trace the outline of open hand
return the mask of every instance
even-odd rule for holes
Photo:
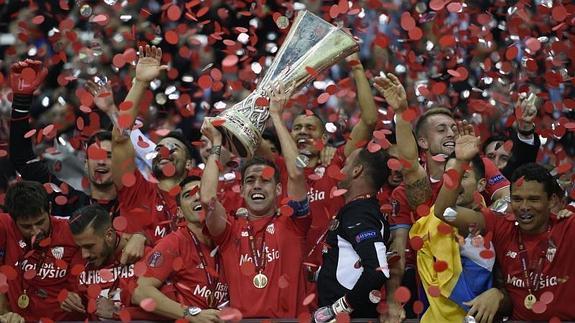
[[[141,45],[138,52],[139,58],[138,62],[136,66],[136,80],[143,82],[149,82],[153,80],[159,76],[160,71],[169,69],[167,65],[161,65],[162,51],[160,47],[146,45],[144,49]]]
[[[407,100],[406,92],[399,80],[394,74],[390,73],[386,75],[382,73],[381,76],[374,77],[374,87],[385,99],[391,108],[397,113],[403,112],[408,107]]]
[[[269,93],[270,103],[269,110],[271,114],[280,114],[291,96],[293,89],[293,84],[286,87],[286,85],[282,83],[276,83],[270,88]]]
[[[94,104],[102,111],[107,114],[111,112],[115,107],[115,105],[110,81],[108,80],[104,83],[98,84],[92,80],[88,80],[85,86],[87,90],[91,93],[94,98]]]
[[[468,161],[472,160],[479,152],[480,150],[480,138],[476,136],[472,125],[468,124],[466,120],[462,122],[458,122],[456,132],[455,153],[457,160]]]
[[[494,318],[497,313],[501,299],[505,296],[496,288],[491,288],[468,302],[462,303],[471,307],[467,315],[473,316],[477,322],[485,323],[489,323],[493,322]]]
[[[122,252],[120,263],[124,265],[127,264],[131,264],[136,262],[140,260],[144,255],[145,249],[146,238],[143,234],[137,233],[131,236],[128,241]]]
[[[212,144],[213,145],[217,145],[221,144],[222,140],[222,135],[220,131],[216,129],[212,123],[215,119],[216,121],[218,119],[216,118],[205,117],[201,129],[201,133],[208,138],[208,139]]]
[[[12,312],[8,312],[0,316],[0,323],[23,323],[25,322],[24,318],[17,313]]]
[[[75,312],[86,313],[86,310],[82,302],[82,300],[80,296],[76,293],[72,292],[68,292],[66,299],[62,302],[60,306],[64,311],[71,312]]]

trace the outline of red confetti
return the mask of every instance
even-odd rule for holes
[[[417,111],[414,109],[408,109],[404,111],[401,116],[405,121],[410,122],[416,119],[417,117]]]
[[[126,230],[128,223],[127,218],[124,216],[117,216],[113,221],[113,227],[118,231],[122,232]]]
[[[537,314],[541,314],[545,312],[547,309],[547,305],[544,303],[540,301],[538,301],[533,304],[532,311]]]
[[[415,237],[411,238],[409,242],[411,247],[414,251],[418,251],[419,250],[423,247],[424,243],[424,240],[419,236],[413,236]]]
[[[452,233],[453,233],[453,228],[449,225],[443,222],[438,225],[437,229],[439,233],[444,235],[448,235]]]
[[[212,78],[208,75],[203,75],[198,78],[198,84],[201,88],[205,90],[211,88],[212,84]]]
[[[180,8],[176,5],[172,5],[168,8],[167,13],[167,15],[168,19],[172,21],[176,21],[179,19],[180,19],[182,12]]]
[[[23,275],[24,279],[29,280],[34,279],[32,278],[36,277],[36,270],[32,269],[25,271]]]
[[[94,299],[98,298],[102,289],[99,285],[93,284],[88,286],[87,291],[88,297]]]
[[[267,180],[272,179],[275,173],[275,169],[274,168],[269,166],[265,166],[261,174],[262,178],[266,179]]]
[[[234,66],[238,63],[239,59],[237,56],[232,54],[225,57],[222,62],[222,66],[226,67],[230,67]]]
[[[441,295],[441,291],[439,287],[434,285],[430,285],[427,290],[428,292],[431,297],[439,297]]]
[[[64,289],[62,289],[58,294],[57,299],[60,303],[64,302],[68,296],[68,290]]]
[[[175,166],[173,163],[169,162],[162,167],[162,173],[167,177],[171,177],[175,174],[176,170]]]
[[[553,302],[554,298],[554,296],[553,292],[549,291],[545,291],[547,292],[543,292],[540,297],[540,301],[548,305]]]
[[[24,134],[24,138],[29,138],[33,137],[36,133],[37,132],[36,129],[32,129],[30,130]]]
[[[304,307],[308,305],[311,304],[316,297],[315,293],[311,293],[305,297],[302,303]]]
[[[174,45],[178,44],[179,38],[179,36],[177,32],[173,30],[170,30],[165,33],[165,38],[167,43]]]
[[[148,312],[152,312],[156,309],[156,305],[157,305],[155,300],[151,298],[144,298],[140,303],[140,307],[143,309]]]
[[[36,72],[33,68],[29,67],[27,67],[22,70],[21,75],[22,79],[27,83],[31,83],[35,80],[36,76]]]
[[[480,257],[484,258],[485,259],[491,259],[495,257],[495,253],[492,250],[488,249],[484,249],[479,253]]]
[[[416,212],[419,217],[421,217],[428,216],[430,212],[430,207],[425,204],[421,204],[416,208]]]
[[[226,321],[239,321],[241,320],[243,316],[241,312],[237,309],[230,307],[224,307],[218,314],[218,316],[221,320]]]
[[[35,16],[32,20],[32,23],[36,25],[40,25],[41,24],[45,21],[45,17],[41,15],[37,15],[39,16]]]
[[[263,107],[269,106],[269,100],[265,97],[258,97],[255,101],[256,106],[260,106]]]
[[[400,23],[401,26],[405,31],[409,31],[415,28],[416,27],[416,23],[415,20],[408,11],[402,13]]]
[[[391,158],[387,161],[387,165],[389,169],[394,170],[401,170],[402,166],[401,162],[398,160],[394,158]]]
[[[411,293],[409,289],[403,286],[399,286],[394,293],[394,299],[398,302],[403,303],[407,303],[411,297]]]
[[[136,180],[136,178],[134,174],[132,173],[126,173],[122,175],[122,180],[121,178],[122,184],[122,185],[127,187],[131,187],[135,184]]]
[[[418,315],[422,313],[424,309],[424,305],[422,301],[416,300],[413,304],[413,312]]]
[[[439,272],[443,272],[443,271],[447,270],[448,266],[448,263],[444,261],[440,260],[437,260],[434,264],[433,266],[435,271],[439,273]]]
[[[322,104],[326,103],[329,99],[331,94],[323,92],[325,93],[320,94],[317,99],[318,104]]]
[[[332,197],[336,197],[343,196],[346,192],[347,194],[347,189],[337,189],[333,191],[331,195]]]

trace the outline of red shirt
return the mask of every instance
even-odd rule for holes
[[[522,234],[527,256],[529,268],[532,287],[537,265],[542,254],[545,253],[537,290],[532,293],[541,301],[541,295],[547,291],[552,293],[552,301],[546,305],[546,310],[540,315],[524,307],[524,299],[529,293],[526,285],[519,252],[519,245],[518,241],[519,227],[514,224],[514,217],[506,217],[498,215],[490,211],[485,211],[485,217],[486,231],[494,233],[492,240],[496,253],[496,259],[504,277],[507,289],[513,305],[512,319],[517,320],[540,321],[548,321],[551,317],[556,317],[562,320],[571,320],[575,318],[575,306],[573,306],[573,300],[575,296],[575,258],[572,251],[573,239],[575,235],[575,216],[567,219],[557,220],[553,214],[550,218],[550,231],[535,235]]]
[[[327,168],[332,167],[339,169],[343,167],[345,161],[344,146],[340,146],[331,162],[327,167],[323,165],[319,164],[315,167],[308,167],[304,169],[305,175],[307,180],[306,183],[309,189],[308,196],[310,203],[310,211],[312,222],[306,237],[306,255],[315,247],[313,255],[305,260],[308,262],[314,263],[321,267],[322,259],[322,246],[320,242],[318,245],[318,239],[325,234],[332,217],[337,215],[338,211],[344,206],[344,200],[343,196],[331,196],[331,192],[336,189],[339,181],[328,175]],[[276,162],[280,169],[283,193],[287,192],[288,175],[285,160],[281,157],[277,157]]]
[[[216,261],[217,257],[212,256],[213,249],[198,241],[208,269],[204,268],[200,255],[197,250],[192,235],[187,227],[182,227],[175,232],[171,233],[159,241],[147,258],[144,277],[152,277],[167,283],[161,289],[169,298],[186,306],[196,306],[203,309],[214,308],[228,300],[228,287],[221,272],[220,261]],[[214,300],[212,305],[208,304],[213,294]],[[208,272],[212,281],[211,287],[207,274]]]
[[[65,320],[78,320],[82,318],[76,313],[70,313],[63,311],[57,298],[62,289],[74,290],[75,281],[68,272],[75,265],[74,260],[79,251],[74,242],[66,220],[50,217],[50,225],[51,229],[50,242],[47,247],[29,254],[30,248],[24,240],[19,230],[9,215],[2,213],[0,217],[0,257],[1,273],[16,272],[16,278],[7,280],[8,289],[7,295],[11,311],[19,314],[27,321],[38,321],[42,318],[49,318],[56,321]],[[28,308],[22,309],[17,305],[19,296],[23,294],[24,288],[29,299]],[[38,272],[33,279],[24,279],[24,273],[33,269]]]
[[[162,191],[156,183],[148,182],[141,174],[138,170],[134,170],[134,175],[136,179],[135,184],[129,187],[123,186],[118,192],[118,197],[120,208],[120,215],[126,217],[128,226],[125,231],[129,233],[144,232],[149,240],[154,244],[160,239],[171,232],[171,226],[172,220],[177,220],[177,205],[175,195],[172,196],[169,192]]]
[[[409,229],[421,216],[426,216],[427,213],[420,216],[413,210],[409,206],[406,193],[406,188],[404,183],[393,190],[391,204],[392,210],[391,215],[388,219],[391,229],[405,228]],[[500,172],[492,161],[487,158],[482,158],[485,169],[486,187],[482,194],[487,204],[490,204],[491,198],[496,191],[511,184]],[[430,207],[434,204],[443,183],[441,179],[440,181],[431,181],[432,197],[425,202],[424,204]],[[416,266],[416,253],[412,251],[408,242],[406,255],[406,265]]]
[[[295,318],[302,310],[302,301],[305,294],[302,266],[305,236],[310,221],[308,217],[294,219],[284,215],[273,217],[267,217],[252,221],[242,218],[228,217],[229,221],[224,232],[213,240],[219,245],[222,256],[224,272],[229,286],[230,306],[239,309],[243,314],[243,318]],[[248,227],[250,222],[254,233],[256,253],[259,259],[265,258],[265,265],[262,273],[268,277],[268,283],[266,287],[259,289],[253,285],[253,279],[256,273],[249,241]],[[265,247],[262,255],[262,240],[265,240]]]

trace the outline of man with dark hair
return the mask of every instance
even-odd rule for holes
[[[5,206],[8,214],[0,214],[0,267],[0,271],[7,275],[12,272],[14,277],[5,281],[8,288],[6,293],[0,293],[0,315],[6,319],[9,315],[17,322],[15,314],[6,314],[10,312],[16,313],[28,321],[38,321],[42,318],[48,317],[53,320],[78,320],[79,317],[61,310],[59,306],[58,296],[63,289],[73,290],[75,284],[70,274],[74,263],[73,260],[79,253],[68,227],[67,221],[50,216],[48,195],[41,183],[29,181],[21,181],[10,186],[5,197]],[[4,270],[10,268],[9,272]]]
[[[239,310],[245,318],[255,318],[259,317],[276,318],[296,317],[304,311],[302,302],[305,295],[302,265],[304,253],[304,240],[310,222],[309,215],[309,205],[303,170],[296,166],[297,148],[283,122],[280,114],[288,98],[283,88],[277,88],[272,91],[269,110],[271,118],[278,135],[286,162],[288,177],[287,189],[288,203],[278,208],[278,203],[282,194],[282,186],[273,163],[261,158],[256,158],[247,162],[243,167],[241,194],[245,207],[235,211],[236,217],[228,216],[224,207],[217,198],[218,175],[219,171],[217,164],[222,143],[222,135],[212,124],[212,119],[205,118],[201,132],[214,144],[202,176],[200,194],[202,205],[206,211],[206,227],[221,251],[224,272],[229,285],[230,306]]]
[[[458,157],[451,170],[457,174],[457,185],[452,189],[442,189],[436,201],[435,216],[455,227],[462,233],[474,230],[490,235],[496,251],[496,260],[505,280],[505,290],[496,292],[497,297],[491,296],[491,304],[500,305],[494,299],[504,300],[505,293],[509,295],[513,309],[511,320],[548,320],[553,317],[563,320],[572,319],[575,315],[575,309],[571,301],[574,296],[575,280],[571,279],[575,274],[575,261],[571,254],[572,238],[575,234],[575,221],[573,217],[563,220],[558,220],[555,215],[550,213],[550,207],[557,198],[555,180],[551,174],[544,167],[534,163],[525,164],[514,171],[511,180],[511,214],[500,214],[484,208],[479,211],[456,206],[459,184],[463,171],[470,159],[469,153]],[[452,216],[447,216],[445,210],[452,207]],[[477,310],[478,306],[473,306],[471,310]]]
[[[184,319],[201,322],[205,321],[218,322],[218,308],[225,305],[228,301],[226,284],[219,253],[210,239],[203,231],[205,224],[199,196],[200,178],[193,176],[185,179],[180,183],[181,191],[177,196],[178,208],[178,214],[186,220],[186,225],[171,233],[159,241],[149,255],[146,264],[146,270],[139,280],[132,299],[135,305],[147,298],[152,299],[157,303],[153,313],[172,319]]]
[[[74,212],[68,224],[75,243],[81,250],[81,258],[74,261],[83,265],[84,269],[78,276],[74,276],[77,282],[76,288],[68,291],[67,296],[60,306],[63,310],[73,313],[81,313],[91,319],[118,319],[119,311],[131,303],[121,301],[131,297],[125,295],[128,291],[129,281],[135,279],[134,263],[123,265],[120,261],[123,249],[127,246],[129,235],[117,233],[112,224],[112,219],[104,208],[98,205],[88,205]],[[91,293],[88,288],[98,288],[98,294]]]
[[[126,130],[131,128],[139,110],[141,100],[151,81],[160,75],[161,71],[168,67],[160,64],[162,57],[162,52],[160,48],[147,46],[138,48],[140,57],[136,66],[136,74],[134,82],[124,102],[129,102],[130,108],[119,112],[119,116],[111,115],[114,122],[112,149],[112,167],[113,179],[118,191],[121,215],[126,218],[128,225],[125,232],[144,232],[149,242],[154,243],[167,234],[175,229],[178,221],[175,197],[180,181],[184,179],[193,165],[192,148],[188,141],[178,132],[171,132],[159,141],[155,149],[156,155],[152,161],[152,173],[157,182],[148,182],[137,169],[135,163],[135,149]],[[125,124],[117,120],[129,120]]]
[[[27,60],[12,65],[10,69],[11,86],[14,94],[10,127],[10,159],[16,169],[24,179],[37,181],[45,184],[50,183],[53,191],[51,195],[52,205],[52,213],[59,216],[67,217],[71,215],[73,211],[83,206],[95,203],[102,205],[115,217],[117,210],[116,190],[112,181],[111,162],[111,133],[107,131],[96,132],[87,141],[85,165],[85,172],[88,178],[89,188],[89,195],[70,186],[54,176],[44,162],[33,151],[32,139],[24,135],[30,131],[29,112],[33,98],[33,92],[40,87],[44,79],[46,70],[40,61]],[[21,76],[23,68],[32,68],[37,74],[37,78],[30,84],[24,81]],[[22,88],[22,84],[30,85]]]
[[[346,204],[332,220],[326,240],[326,249],[318,280],[319,304],[320,308],[314,313],[314,322],[331,322],[341,313],[349,313],[352,318],[378,318],[377,306],[380,300],[380,290],[389,275],[386,244],[389,238],[389,228],[381,212],[376,195],[389,176],[387,165],[388,155],[382,150],[372,153],[366,147],[356,150],[348,157],[342,170],[345,177],[339,184],[339,189],[345,190],[344,196]]]
[[[411,295],[418,295],[416,283],[416,263],[415,254],[408,243],[408,237],[410,226],[423,215],[415,211],[422,203],[431,207],[441,187],[446,159],[455,149],[455,122],[452,111],[443,107],[435,107],[428,110],[420,116],[416,124],[414,137],[411,124],[405,117],[408,107],[407,97],[404,89],[396,75],[389,73],[375,78],[375,87],[385,98],[395,114],[397,145],[402,163],[401,169],[404,177],[404,183],[396,188],[392,194],[392,215],[389,220],[392,237],[391,251],[396,253],[400,256],[400,260],[391,266],[391,277],[387,283],[388,292],[392,295],[401,284],[406,285],[411,291]],[[509,196],[509,182],[501,174],[490,160],[483,158],[486,174],[486,188],[483,194],[489,206],[493,200]],[[389,305],[389,311],[383,315],[384,320],[392,321],[403,315],[404,308],[393,299],[388,299]],[[405,307],[408,318],[415,318],[416,314],[412,311],[413,305],[408,303]],[[420,165],[418,147],[424,152],[424,166]],[[415,301],[416,297],[410,300]]]

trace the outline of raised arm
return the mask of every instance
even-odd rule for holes
[[[135,161],[136,154],[129,135],[125,130],[131,128],[138,114],[140,103],[146,89],[151,81],[157,77],[161,71],[168,68],[164,65],[160,65],[162,56],[162,52],[160,48],[147,45],[144,50],[141,46],[139,52],[140,57],[136,66],[136,74],[131,88],[125,100],[125,105],[129,107],[120,111],[118,114],[110,109],[109,115],[114,124],[112,147],[112,170],[114,182],[118,188],[123,187],[122,178],[124,174],[130,174],[134,172],[136,168]]]
[[[24,137],[26,133],[31,130],[29,122],[29,112],[33,99],[33,94],[39,87],[42,83],[47,73],[47,69],[42,67],[42,62],[28,59],[27,60],[15,63],[10,67],[10,83],[13,93],[13,99],[10,126],[10,142],[9,146],[11,162],[24,179],[37,181],[43,183],[52,182],[58,186],[61,182],[56,176],[53,176],[47,166],[34,154],[32,139]],[[28,69],[26,73],[29,73],[30,69],[34,71],[36,75],[33,81],[27,80],[22,76],[23,69]]]
[[[355,53],[347,58],[348,63],[351,65],[352,71],[352,75],[356,85],[360,111],[361,111],[361,119],[353,128],[349,139],[344,148],[345,155],[348,156],[357,148],[358,143],[369,140],[371,137],[377,122],[377,108],[363,66],[357,53]]]
[[[283,108],[288,100],[292,92],[292,89],[286,89],[284,85],[275,86],[271,91],[269,112],[274,126],[275,127],[285,161],[288,175],[287,192],[289,197],[293,200],[299,201],[305,199],[307,195],[307,190],[306,181],[303,168],[297,166],[298,150],[296,145],[288,130],[283,122],[281,117]]]
[[[409,121],[405,120],[404,115],[408,106],[405,90],[396,76],[388,72],[387,76],[383,75],[375,78],[374,86],[378,91],[386,100],[390,107],[394,110],[396,126],[396,137],[398,150],[400,158],[407,162],[409,166],[402,169],[408,202],[411,209],[415,209],[421,204],[430,199],[432,195],[431,183],[425,170],[419,163],[418,156],[418,146]]]
[[[206,225],[210,233],[214,237],[218,237],[223,233],[226,227],[226,211],[217,198],[217,191],[219,180],[219,168],[218,164],[220,157],[222,146],[222,134],[213,126],[212,122],[213,118],[204,118],[201,130],[202,134],[208,138],[212,144],[212,147],[204,168],[201,180],[200,193],[200,197],[203,209],[206,213]]]
[[[456,202],[459,194],[459,188],[465,171],[469,168],[469,164],[473,157],[479,153],[480,138],[476,137],[472,125],[468,125],[465,121],[462,123],[458,123],[457,127],[455,148],[456,160],[454,164],[450,169],[445,169],[446,173],[457,174],[450,177],[455,183],[454,187],[449,187],[448,183],[444,179],[444,183],[435,202],[434,215],[443,221],[457,228],[461,234],[468,232],[469,227],[473,225],[477,229],[482,231],[485,226],[485,221],[482,213],[466,208],[456,206]],[[449,207],[457,213],[455,218],[445,217],[444,212]]]

